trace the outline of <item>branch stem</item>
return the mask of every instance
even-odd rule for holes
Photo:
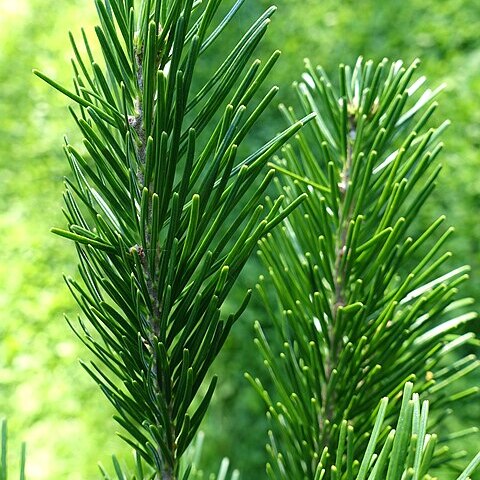
[[[353,145],[356,134],[356,123],[354,115],[349,115],[348,121],[349,125],[349,129],[347,141],[347,149],[343,169],[341,175],[340,191],[342,196],[339,203],[337,215],[339,219],[339,223],[337,231],[335,235],[336,239],[336,245],[333,269],[333,294],[331,300],[332,320],[328,326],[328,341],[329,349],[326,360],[326,385],[323,392],[323,401],[325,417],[322,423],[323,429],[322,434],[325,440],[325,444],[328,444],[330,435],[328,431],[325,427],[327,423],[331,426],[334,422],[335,404],[336,400],[335,389],[331,389],[332,393],[327,402],[327,390],[330,384],[333,370],[338,362],[338,358],[341,352],[342,343],[338,341],[336,330],[336,324],[338,316],[338,309],[346,305],[345,290],[346,276],[345,278],[346,265],[344,261],[344,256],[347,255],[347,248],[346,244],[349,226],[354,208],[354,202],[351,202],[348,213],[342,212],[342,208],[346,208],[345,201],[348,190],[351,186],[351,175],[353,164]]]
[[[159,360],[156,353],[155,342],[158,342],[162,310],[159,298],[159,292],[154,273],[150,270],[148,255],[156,255],[157,250],[156,245],[151,245],[151,235],[149,231],[152,215],[150,202],[147,218],[148,223],[145,227],[145,244],[139,253],[140,260],[152,306],[152,311],[148,313],[148,322],[150,326],[150,334],[148,340],[153,357],[151,371],[154,381],[155,388],[158,394],[162,394],[162,387],[156,373]],[[138,96],[135,107],[135,115],[131,123],[138,137],[137,150],[137,178],[140,189],[147,188],[143,171],[146,161],[146,130],[145,126],[142,94],[143,88],[143,52],[136,52]],[[161,464],[157,466],[156,480],[176,480],[176,464],[168,464],[160,446],[158,446],[158,455],[161,460]],[[175,435],[173,418],[169,418],[169,429],[165,433],[165,444],[171,448],[170,457],[176,461]],[[157,419],[158,427],[164,427],[161,421]],[[169,414],[172,409],[171,403],[168,407]],[[164,381],[170,381],[169,377]]]

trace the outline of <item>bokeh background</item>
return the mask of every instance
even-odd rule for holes
[[[99,478],[97,463],[109,464],[111,453],[126,459],[131,453],[115,435],[116,427],[111,417],[112,411],[78,363],[78,358],[89,358],[67,327],[62,315],[76,316],[77,311],[62,281],[62,273],[75,274],[76,264],[73,247],[49,233],[50,226],[62,226],[62,179],[68,172],[61,148],[63,135],[79,142],[66,108],[69,102],[30,74],[34,66],[66,84],[70,77],[68,30],[78,33],[81,25],[91,34],[96,21],[93,0],[0,0],[0,415],[9,418],[11,461],[15,463],[20,440],[28,442],[28,475],[31,480],[50,479],[74,480]],[[358,55],[376,60],[401,58],[407,63],[419,56],[422,60],[421,73],[427,75],[431,86],[447,83],[436,120],[451,119],[452,125],[444,137],[447,148],[442,158],[444,169],[437,190],[428,205],[425,219],[445,213],[457,232],[449,247],[455,254],[451,265],[471,264],[473,277],[462,293],[480,301],[480,2],[476,0],[277,0],[278,11],[258,54],[263,59],[275,48],[284,52],[270,80],[282,87],[277,101],[295,102],[290,85],[302,72],[304,56],[333,73],[340,62],[353,63]],[[252,325],[255,318],[269,324],[256,298],[238,325],[214,369],[220,376],[220,385],[204,427],[206,434],[203,461],[206,470],[213,470],[223,456],[228,456],[246,479],[263,478],[267,424],[263,406],[243,377],[246,370],[258,373],[262,365],[252,343]],[[228,36],[233,43],[249,23],[270,4],[264,0],[247,0]],[[252,147],[282,128],[282,119],[272,107],[250,139]],[[448,426],[453,427],[479,425],[480,407],[478,398],[470,402]],[[231,301],[247,287],[254,284],[261,269],[252,258]],[[205,77],[217,65],[226,43],[222,42],[202,66],[200,75]],[[457,446],[469,450],[469,457],[480,447],[479,436]],[[467,381],[479,384],[478,374]]]

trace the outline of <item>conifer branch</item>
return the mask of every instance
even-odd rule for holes
[[[154,470],[147,478],[179,480],[180,460],[195,436],[215,390],[216,376],[203,388],[210,366],[222,347],[232,327],[247,306],[250,292],[238,310],[224,319],[220,309],[257,242],[303,200],[301,196],[282,211],[281,198],[269,209],[260,203],[273,171],[259,185],[255,182],[270,156],[314,116],[298,121],[244,159],[239,159],[238,148],[278,91],[273,87],[265,98],[256,101],[256,95],[277,60],[278,51],[262,66],[260,60],[249,61],[266,31],[275,9],[270,8],[255,22],[203,86],[195,83],[197,62],[220,37],[243,1],[238,2],[215,24],[221,1],[198,2],[190,0],[95,0],[100,24],[95,30],[105,66],[95,60],[87,35],[82,35],[87,56],[82,55],[72,34],[71,39],[74,55],[74,85],[71,91],[38,71],[34,73],[78,104],[71,112],[84,138],[84,151],[66,143],[65,151],[73,176],[66,180],[65,214],[69,228],[53,231],[75,242],[80,262],[81,282],[67,277],[67,284],[83,312],[83,318],[72,329],[98,360],[84,366],[116,409],[116,419],[124,431],[119,435],[137,451],[139,478],[143,478],[142,460]]]
[[[435,161],[442,147],[438,139],[446,123],[434,128],[427,126],[437,105],[434,100],[439,90],[419,91],[423,82],[412,82],[418,62],[404,68],[401,62],[375,64],[359,60],[354,67],[340,66],[338,91],[321,67],[314,69],[308,61],[302,82],[295,85],[303,113],[316,112],[316,119],[282,150],[282,157],[270,164],[279,171],[278,190],[291,202],[300,194],[309,198],[283,222],[283,226],[260,240],[260,255],[269,275],[261,278],[258,288],[275,331],[268,338],[258,322],[256,340],[275,388],[267,392],[260,380],[248,377],[266,403],[272,423],[267,470],[271,479],[312,478],[341,478],[342,453],[332,454],[346,438],[347,425],[353,426],[350,442],[356,446],[347,456],[352,462],[345,478],[355,478],[372,428],[385,439],[389,428],[374,422],[378,399],[386,397],[384,420],[397,421],[399,396],[406,383],[415,378],[415,391],[430,398],[433,421],[440,424],[445,408],[479,393],[477,388],[455,392],[455,381],[478,368],[479,362],[474,355],[459,360],[454,365],[444,364],[446,354],[456,353],[473,335],[458,335],[459,328],[477,317],[467,311],[470,299],[456,299],[459,287],[467,278],[468,268],[457,268],[445,274],[441,269],[452,254],[441,251],[452,229],[441,231],[443,216],[421,231],[414,221],[434,187],[440,168]],[[413,474],[401,464],[392,467],[386,477],[378,473],[370,478],[408,478]],[[433,466],[450,461],[449,449],[435,451],[430,443]],[[289,122],[297,120],[293,108],[280,108]],[[380,454],[373,445],[371,454]]]

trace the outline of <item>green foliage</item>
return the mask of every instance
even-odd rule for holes
[[[292,103],[294,95],[285,89],[292,81],[291,70],[300,71],[304,57],[309,57],[322,64],[326,71],[332,72],[340,62],[353,64],[359,55],[379,61],[384,57],[401,58],[408,62],[421,57],[423,72],[438,83],[446,82],[447,95],[442,98],[442,115],[452,120],[452,125],[443,136],[445,143],[445,173],[440,177],[438,190],[434,193],[421,218],[426,223],[431,216],[446,214],[458,233],[455,237],[455,251],[460,263],[468,263],[474,272],[478,271],[480,257],[479,253],[480,229],[473,213],[480,208],[477,174],[478,158],[477,151],[480,140],[480,113],[476,107],[480,99],[480,80],[477,73],[480,66],[480,39],[477,33],[480,25],[477,2],[473,0],[445,0],[440,3],[433,0],[406,0],[400,3],[395,0],[387,0],[380,3],[375,0],[364,0],[360,12],[355,2],[346,2],[306,0],[304,9],[298,9],[296,0],[281,0],[278,5],[282,14],[276,23],[276,31],[283,40],[282,59],[276,72],[276,79],[283,93],[284,102]],[[467,294],[478,299],[476,282],[469,282],[463,287]],[[277,42],[275,33],[266,41]]]
[[[1,423],[0,440],[0,480],[7,480],[9,471],[8,464],[8,436],[7,423],[4,418]],[[26,480],[25,472],[26,452],[26,447],[25,443],[22,443],[20,457],[19,476],[19,480]]]
[[[93,383],[76,365],[79,347],[60,318],[63,312],[73,315],[75,308],[66,290],[58,287],[59,274],[74,271],[74,252],[47,231],[48,225],[58,225],[61,221],[58,202],[62,178],[68,170],[58,147],[59,139],[67,131],[71,142],[77,137],[61,108],[63,98],[52,95],[29,71],[36,64],[60,81],[67,82],[71,46],[65,41],[67,29],[93,25],[94,3],[75,0],[60,3],[47,0],[4,0],[0,2],[0,165],[0,221],[1,383],[0,410],[8,415],[11,441],[17,445],[22,437],[29,441],[29,478],[77,480],[95,478],[99,457],[106,465],[111,451],[129,459],[115,437],[109,405],[98,399]],[[351,62],[360,54],[380,60],[383,56],[408,59],[422,57],[422,71],[437,82],[447,82],[447,94],[442,96],[442,115],[452,119],[452,126],[441,136],[445,139],[444,168],[438,187],[418,218],[418,225],[445,213],[458,232],[448,241],[458,264],[471,263],[473,281],[463,284],[461,291],[478,298],[478,280],[480,225],[475,214],[480,207],[477,152],[480,141],[480,55],[479,17],[476,0],[409,0],[363,1],[359,9],[357,1],[305,0],[300,9],[298,0],[279,0],[279,10],[259,51],[262,56],[272,48],[282,48],[282,56],[275,68],[275,81],[281,88],[282,100],[292,103],[288,86],[301,67],[305,55],[320,61],[328,72],[333,72],[339,62]],[[254,318],[263,318],[262,307],[254,296],[240,323],[236,325],[213,369],[221,378],[204,426],[208,440],[204,446],[201,463],[204,470],[215,471],[219,456],[229,455],[242,472],[242,479],[261,478],[264,470],[263,445],[265,425],[255,393],[246,385],[240,372],[256,369],[257,357],[251,347],[251,326]],[[247,2],[221,38],[197,66],[206,80],[219,63],[227,47],[240,39],[242,28],[269,3],[265,0]],[[281,128],[281,118],[271,109],[244,143],[244,151]],[[445,411],[449,429],[463,429],[480,419],[479,403],[450,415]],[[253,258],[245,269],[225,308],[233,308],[259,270]],[[457,440],[457,450],[469,448],[472,456],[476,441]],[[462,378],[464,387],[478,385],[479,374]],[[88,39],[94,35],[92,27],[87,28]],[[10,470],[17,468],[16,460],[10,462]]]
[[[122,466],[118,458],[114,455],[112,458],[113,467],[115,472],[115,477],[110,476],[104,467],[100,463],[99,467],[103,480],[154,480],[156,476],[156,472],[151,467],[145,466],[139,453],[135,451],[134,458],[134,473],[128,467]]]
[[[230,462],[228,458],[223,458],[218,471],[217,474],[206,475],[199,466],[205,437],[204,433],[200,431],[195,440],[195,443],[190,448],[187,457],[186,465],[191,467],[189,479],[196,480],[238,480],[240,476],[240,473],[237,469],[229,470]],[[186,471],[185,467],[183,471]]]
[[[211,474],[206,476],[199,466],[205,436],[203,432],[199,431],[194,440],[183,456],[179,471],[179,478],[187,478],[191,480],[238,480],[240,475],[238,470],[229,471],[230,463],[229,459],[225,458],[222,460],[217,474]],[[127,467],[123,466],[116,456],[111,457],[115,473],[114,477],[110,476],[102,465],[99,465],[103,480],[153,480],[157,474],[149,467],[146,467],[139,454],[135,451],[134,460],[134,472]]]
[[[85,153],[66,143],[65,150],[74,178],[66,180],[65,205],[68,230],[54,229],[55,233],[75,242],[80,262],[79,269],[83,284],[71,278],[65,279],[85,318],[72,328],[100,362],[83,365],[118,412],[115,417],[126,433],[120,434],[163,479],[178,478],[179,460],[196,434],[216,387],[216,376],[202,389],[210,366],[222,347],[231,328],[245,308],[251,293],[247,294],[238,310],[222,320],[221,306],[259,238],[281,221],[302,200],[301,196],[282,211],[280,196],[264,215],[260,200],[273,171],[255,188],[250,188],[271,154],[302,127],[302,119],[245,158],[237,160],[237,148],[278,91],[274,87],[256,106],[247,109],[278,57],[278,51],[263,65],[256,59],[244,73],[253,51],[265,32],[274,9],[270,8],[258,19],[198,92],[191,89],[196,63],[217,39],[240,5],[238,1],[217,26],[212,23],[220,2],[212,0],[203,4],[189,0],[165,2],[142,1],[137,10],[133,2],[96,1],[100,25],[95,29],[105,64],[104,70],[95,60],[86,34],[82,34],[87,56],[83,58],[72,35],[74,90],[69,90],[38,71],[34,73],[78,104],[79,110],[70,110],[84,138]],[[235,208],[247,194],[249,199],[239,210]]]
[[[339,442],[336,451],[330,453],[327,446],[323,450],[313,478],[319,480],[326,478],[340,478],[362,480],[432,479],[429,473],[437,441],[437,435],[427,433],[429,402],[424,400],[421,404],[418,393],[412,393],[414,384],[407,382],[404,387],[398,419],[395,430],[390,425],[382,435],[384,418],[387,414],[389,400],[388,396],[382,399],[375,417],[372,430],[368,434],[368,443],[359,460],[354,460],[355,442],[355,429],[345,419],[340,426]],[[459,476],[457,480],[466,480],[480,463],[480,452]],[[327,470],[326,465],[330,465]]]
[[[444,272],[444,264],[451,256],[450,252],[443,253],[444,243],[453,230],[442,231],[443,215],[422,230],[413,222],[433,190],[440,168],[435,161],[442,147],[438,139],[448,122],[429,128],[431,117],[437,106],[433,100],[439,90],[424,89],[424,77],[413,80],[418,61],[405,68],[400,62],[372,64],[359,59],[354,68],[340,66],[338,92],[322,68],[313,68],[307,61],[307,72],[295,87],[304,113],[317,112],[316,120],[296,135],[295,143],[283,148],[283,157],[272,164],[283,176],[277,187],[291,201],[307,193],[308,199],[284,221],[282,228],[267,235],[260,243],[262,261],[268,269],[270,280],[262,279],[258,288],[277,333],[268,339],[257,322],[257,342],[274,385],[274,393],[269,394],[258,379],[249,378],[267,404],[275,428],[269,448],[273,463],[268,467],[271,478],[313,478],[320,463],[326,468],[328,478],[334,478],[329,461],[320,455],[325,447],[332,451],[345,433],[344,422],[348,420],[355,426],[353,459],[367,447],[367,433],[374,427],[377,400],[384,396],[391,399],[385,415],[394,419],[399,392],[407,380],[416,379],[416,391],[429,395],[436,424],[441,423],[445,409],[479,392],[478,386],[452,392],[449,385],[476,369],[480,362],[471,354],[452,363],[445,358],[473,339],[474,334],[457,335],[459,327],[476,318],[476,314],[463,312],[471,300],[456,298],[458,288],[467,278],[466,267]],[[434,463],[439,464],[455,457],[445,448],[438,451]],[[296,122],[295,110],[282,107],[283,112],[289,122]],[[414,252],[422,252],[422,260],[416,261]],[[388,478],[401,478],[399,473]],[[278,351],[276,343],[284,346]]]

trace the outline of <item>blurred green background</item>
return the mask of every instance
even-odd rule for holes
[[[67,113],[67,101],[30,74],[35,66],[65,84],[70,79],[68,29],[77,33],[82,25],[91,33],[95,20],[93,0],[0,0],[0,414],[9,418],[12,462],[21,439],[28,441],[28,475],[30,479],[98,479],[97,461],[108,464],[112,452],[126,459],[130,452],[116,436],[110,407],[78,364],[78,358],[87,356],[63,320],[64,313],[74,317],[77,311],[62,281],[62,273],[74,274],[76,266],[73,247],[48,233],[51,226],[62,225],[62,179],[68,169],[61,152],[62,138],[66,133],[72,141],[79,140]],[[263,58],[276,48],[284,53],[270,81],[282,87],[277,101],[295,102],[289,85],[301,75],[304,56],[334,72],[338,63],[353,63],[358,55],[379,60],[384,57],[412,61],[416,56],[422,59],[421,73],[427,75],[432,87],[444,82],[448,83],[436,119],[450,118],[453,123],[445,136],[444,170],[437,190],[428,206],[427,217],[445,213],[458,232],[449,246],[455,253],[452,265],[471,264],[473,277],[463,293],[480,299],[480,77],[480,3],[476,0],[343,0],[277,0],[278,11],[258,55]],[[204,428],[206,434],[204,466],[212,470],[226,454],[246,479],[263,478],[267,426],[263,406],[242,376],[245,370],[258,372],[261,364],[252,343],[252,324],[255,319],[265,320],[256,298],[238,325],[214,369],[220,374],[220,385]],[[248,0],[239,15],[237,24],[229,29],[231,42],[237,39],[248,24],[270,4],[264,0]],[[280,129],[283,124],[275,109],[271,109],[251,138],[252,146]],[[477,399],[453,422],[469,426],[479,424],[480,406]],[[253,258],[242,277],[237,293],[254,284],[260,269]],[[224,43],[202,65],[202,77],[218,64]],[[479,436],[466,444],[471,453],[480,446]],[[478,383],[478,375],[469,381]]]

